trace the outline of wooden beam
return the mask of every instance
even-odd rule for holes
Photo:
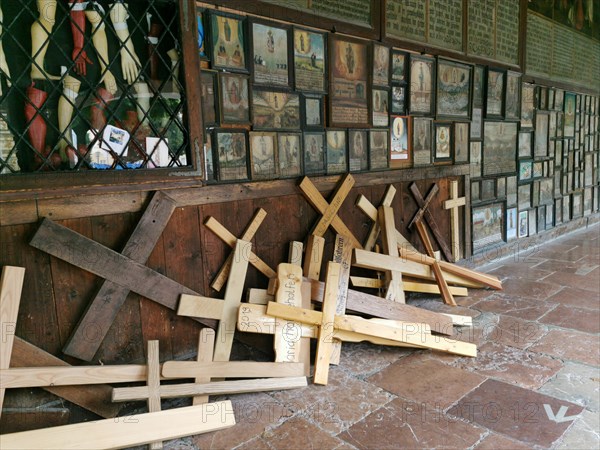
[[[315,371],[313,380],[315,384],[327,385],[330,360],[333,348],[333,336],[334,326],[333,324],[336,313],[336,306],[339,287],[339,280],[341,268],[340,264],[333,262],[329,262],[326,274],[326,282],[320,323],[315,362]],[[274,303],[270,303],[266,313],[272,315],[269,309],[272,305],[285,306]],[[292,308],[297,311],[300,308]]]
[[[205,384],[194,384],[196,383],[164,385],[160,387],[161,398],[173,398],[194,396],[201,395],[223,395],[249,393],[276,390],[294,389],[307,386],[307,381],[306,377],[284,377],[282,378],[268,378],[244,380],[225,381],[213,382]],[[112,399],[115,402],[134,401],[142,401],[147,399],[148,393],[145,386],[140,387],[120,388],[114,389]]]
[[[354,185],[355,181],[351,174],[347,173],[341,180],[336,187],[332,200],[323,212],[321,217],[310,234],[312,234],[323,237],[335,217],[337,217],[337,213]],[[310,195],[310,189],[305,195]],[[301,183],[301,189],[304,191]],[[311,202],[315,202],[314,198]]]
[[[329,203],[324,198],[312,182],[308,177],[304,177],[299,186],[303,194],[307,200],[319,213],[324,214],[327,210]],[[331,220],[331,225],[337,233],[346,237],[352,241],[355,248],[362,248],[360,242],[355,238],[353,234],[336,213]]]
[[[0,370],[9,369],[15,336],[16,326],[20,302],[25,272],[25,268],[4,265],[0,279],[0,332],[1,336],[0,343]],[[5,393],[5,387],[3,383],[0,387],[0,415]]]
[[[108,418],[115,417],[120,410],[120,406],[110,402],[111,389],[110,385],[102,384],[101,385],[79,386],[51,386],[43,387],[43,389],[49,392],[73,403],[102,417]],[[62,366],[72,368],[69,364],[62,360],[29,343],[18,337],[15,337],[11,362],[11,367],[20,367],[29,368],[37,366]]]
[[[311,234],[308,239],[304,264],[303,275],[308,278],[316,280],[320,280],[320,273],[324,251],[325,239],[322,237]]]
[[[452,238],[451,243],[453,259],[453,262],[459,261],[461,257],[460,240],[460,233],[459,216],[458,212],[459,208],[466,205],[466,197],[459,197],[458,190],[458,181],[454,180],[450,182],[450,199],[444,202],[444,209],[450,210],[451,220],[451,234]]]
[[[302,307],[302,296],[301,292],[302,278],[302,270],[301,266],[283,263],[278,266],[278,287],[275,298],[276,302],[291,306]],[[280,320],[276,325],[276,331],[274,338],[275,362],[300,362],[301,356],[301,345],[300,338],[295,339],[294,336],[289,334],[290,330],[294,330],[295,322],[283,321]]]
[[[372,251],[377,241],[381,230],[377,218],[377,211],[373,205],[368,200],[362,193],[357,199],[356,204],[361,210],[369,209],[371,214],[374,212],[371,209],[375,210],[374,215],[375,219],[372,224],[367,238],[363,247],[365,250]],[[379,206],[389,206],[391,207],[393,199],[396,193],[394,186],[390,184],[387,187],[383,198]],[[366,214],[370,217],[372,215]]]
[[[175,310],[180,294],[198,295],[194,291],[141,264],[105,247],[100,244],[48,219],[44,219],[30,243],[34,247],[69,263],[102,277],[158,303],[170,309]],[[212,328],[216,326],[215,321],[196,319],[203,324]]]
[[[63,349],[63,353],[88,362],[93,359],[126,299],[130,291],[129,289],[109,280],[104,280],[99,290],[87,307]],[[157,190],[122,251],[122,255],[141,264],[145,264],[168,223],[176,206],[175,201],[163,192]],[[90,330],[94,330],[93,339],[90,339]]]
[[[159,345],[159,340],[148,341],[147,354],[147,361],[148,367],[147,374],[147,378],[148,400],[147,398],[148,409],[150,413],[161,412],[160,381]],[[152,441],[149,446],[150,450],[158,450],[163,448],[162,441]]]
[[[238,361],[214,362],[216,361],[205,362],[189,361],[168,361],[163,364],[162,373],[165,378],[191,378],[199,376],[203,376],[211,378],[270,378],[297,377],[303,375],[303,364],[301,363]]]
[[[215,334],[214,330],[209,328],[205,328],[201,330],[200,329],[198,345],[197,362],[201,363],[212,362],[214,350]],[[195,384],[203,384],[211,382],[211,377],[203,373],[198,373],[195,377]],[[206,395],[193,396],[193,405],[199,405],[204,403],[208,403],[210,397]]]
[[[434,183],[428,193],[425,199],[421,201],[417,201],[419,208],[406,228],[411,228],[418,222],[422,220],[424,215],[426,212],[429,205],[435,196],[439,191],[439,187]],[[411,183],[411,191],[415,195],[416,192],[418,192],[420,197],[420,191],[418,191],[418,188],[415,183]]]
[[[234,248],[238,239],[213,217],[209,217],[204,224],[209,229],[228,245],[232,248]],[[249,248],[249,253],[244,255],[244,258],[248,259],[251,264],[268,278],[270,279],[276,276],[276,272],[272,269],[261,259],[253,252]]]
[[[475,344],[437,337],[422,331],[418,328],[410,332],[397,327],[386,325],[383,321],[376,323],[360,318],[345,316],[340,316],[328,322],[329,326],[328,333],[330,339],[334,336],[336,329],[355,332],[366,335],[392,340],[417,346],[464,356],[476,357],[477,352]],[[267,314],[277,317],[309,323],[313,323],[315,311],[308,311],[271,302],[267,308]],[[321,314],[321,318],[326,315],[316,312],[316,314]]]
[[[240,238],[241,240],[249,242],[253,239],[260,226],[264,220],[267,214],[265,210],[260,207],[256,212]],[[219,271],[212,284],[211,287],[217,291],[220,291],[225,284],[231,268],[233,257],[233,253],[232,251]]]
[[[378,210],[378,217],[382,236],[383,252],[393,257],[398,257],[398,247],[395,235],[396,230],[392,207],[386,206],[380,206]],[[385,271],[387,292],[385,296],[386,299],[402,303],[406,303],[402,278],[402,273],[394,270]]]
[[[440,294],[439,286],[435,284],[415,282],[407,280],[403,278],[403,283],[404,291],[409,292]],[[379,279],[359,277],[352,276],[350,279],[353,286],[356,287],[379,289],[385,285],[384,281]],[[468,289],[460,287],[450,286],[448,287],[453,296],[468,296]]]
[[[130,447],[156,441],[167,440],[224,429],[235,425],[235,420],[232,403],[228,400],[204,405],[178,408],[154,413],[138,414],[133,416],[74,424],[51,428],[2,435],[2,447],[8,449],[49,450],[61,450],[91,448],[119,448]]]
[[[268,294],[267,290],[263,289],[251,288],[248,293],[248,298],[247,296],[248,303],[255,304],[265,305],[270,301],[274,301],[275,296]]]
[[[288,254],[288,262],[291,264],[302,267],[303,243],[298,241],[293,241],[289,243]]]
[[[183,294],[181,296],[177,314],[181,316],[192,317],[199,317],[208,318],[216,320],[220,320],[223,314],[224,301],[219,299]]]

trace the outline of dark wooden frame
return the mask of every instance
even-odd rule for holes
[[[433,160],[433,119],[425,117],[413,117],[412,120],[413,121],[412,128],[412,140],[413,162],[413,167],[425,167],[431,165]],[[416,131],[415,122],[422,121],[427,122],[428,133],[429,139],[429,150],[428,148],[429,157],[427,162],[417,163],[416,153],[426,153],[426,150],[416,150],[416,146],[415,143],[419,136],[417,135]],[[470,151],[470,144],[469,146],[469,153]]]
[[[501,244],[505,242],[505,234],[504,230],[505,226],[505,216],[506,206],[504,202],[492,201],[491,202],[483,203],[472,207],[471,218],[472,216],[471,225],[471,238],[473,253],[475,254],[483,251],[493,245]],[[502,216],[500,219],[500,238],[484,244],[480,247],[475,247],[476,239],[475,232],[475,228],[473,224],[475,214],[475,210],[495,207],[493,206],[500,205],[502,210]]]
[[[521,121],[521,96],[522,74],[514,71],[509,70],[506,74],[506,83],[505,102],[504,100],[505,108],[505,116],[506,120]],[[516,99],[513,100],[516,106],[516,114],[512,115],[509,115],[509,107],[508,109],[509,101],[509,78],[514,78],[518,79],[517,84],[516,94]]]
[[[373,171],[374,170],[385,170],[389,169],[389,147],[390,143],[389,138],[389,129],[378,129],[374,128],[369,130],[369,170]],[[385,136],[384,140],[385,146],[385,160],[386,162],[384,167],[378,167],[380,166],[375,167],[373,166],[372,135],[374,133],[383,133]]]
[[[410,115],[429,116],[435,116],[436,100],[436,88],[437,72],[436,59],[432,57],[420,55],[416,55],[412,54],[409,60],[408,76],[410,89],[409,88],[408,105],[408,110]],[[415,111],[413,107],[413,83],[415,82],[412,78],[412,68],[413,62],[427,62],[431,64],[431,92],[430,107],[428,111]]]
[[[449,164],[453,162],[454,150],[453,146],[454,142],[453,132],[454,132],[453,122],[445,121],[433,121],[432,144],[432,157],[433,163]],[[437,155],[438,151],[437,144],[437,129],[443,127],[447,127],[449,131],[448,143],[449,147],[449,156],[439,157]]]
[[[505,118],[506,92],[507,70],[497,68],[493,67],[488,67],[486,72],[485,91],[485,98],[484,117],[487,119],[499,119],[503,120]],[[500,96],[501,107],[499,108],[501,109],[500,113],[490,113],[489,110],[490,88],[490,73],[502,74],[502,92]]]
[[[402,85],[408,85],[408,71],[410,64],[410,53],[401,50],[396,48],[392,48],[391,50],[390,73],[391,71],[391,83],[394,84],[394,83]],[[394,55],[401,55],[404,57],[403,78],[402,80],[394,80]]]
[[[473,91],[474,85],[473,81],[474,77],[473,69],[473,65],[463,63],[453,60],[438,57],[437,60],[435,90],[436,88],[435,101],[436,120],[470,120],[473,106]],[[440,66],[445,65],[450,67],[454,67],[467,71],[469,75],[466,111],[466,115],[458,114],[452,114],[441,110],[439,101],[442,96],[440,77]]]
[[[530,183],[533,179],[533,159],[529,159],[525,160],[519,160],[518,164],[519,164],[517,169],[518,183],[521,184]],[[532,166],[530,171],[531,175],[527,178],[522,178],[521,175],[521,166],[524,165],[528,165]]]
[[[391,90],[378,87],[373,87],[371,90],[371,104],[370,108],[371,122],[372,127],[389,127],[390,114],[392,114],[391,103],[392,98],[391,95]],[[386,110],[382,113],[377,112],[383,116],[387,116],[387,123],[383,124],[375,122],[375,104],[376,92],[385,92],[385,98],[387,102],[387,106]]]
[[[365,172],[369,170],[369,165],[370,161],[369,154],[369,141],[370,137],[369,133],[369,129],[350,129],[347,131],[348,163],[348,171],[354,173],[361,172]],[[363,135],[363,154],[360,159],[361,163],[359,169],[353,169],[351,162],[352,162],[354,137],[358,134]]]
[[[245,129],[227,128],[220,128],[213,131],[214,134],[212,139],[213,147],[214,169],[218,182],[235,182],[244,181],[249,179],[249,145],[248,136]],[[218,137],[220,133],[238,133],[244,135],[245,151],[245,157],[246,177],[232,178],[223,179],[222,163],[221,162],[219,152],[219,141]]]
[[[210,44],[209,56],[211,63],[211,68],[218,70],[226,70],[232,72],[236,72],[248,74],[249,70],[248,52],[249,48],[249,30],[247,21],[247,17],[239,15],[215,10],[211,10],[209,16],[209,27],[208,27],[210,39]],[[212,39],[213,35],[213,27],[214,29],[213,17],[217,17],[219,16],[234,19],[239,21],[244,33],[244,41],[242,44],[242,53],[244,56],[244,60],[245,64],[244,67],[238,67],[227,65],[217,64],[215,57],[215,44]]]
[[[329,77],[328,76],[328,59],[329,55],[328,50],[328,37],[326,32],[321,32],[314,29],[309,29],[298,26],[292,26],[291,36],[292,40],[292,54],[294,77],[294,86],[295,90],[302,92],[310,93],[327,94]],[[301,88],[297,85],[298,81],[296,68],[295,45],[295,32],[298,31],[321,35],[323,42],[323,49],[324,53],[323,58],[323,85],[321,89],[305,89]]]
[[[485,120],[484,123],[484,139],[482,149],[482,176],[488,176],[511,175],[515,173],[516,169],[516,164],[517,158],[516,158],[518,147],[518,123],[516,122],[495,121]],[[503,160],[505,162],[510,161],[514,163],[514,166],[511,170],[489,171],[489,154],[486,159],[486,139],[490,138],[486,129],[487,124],[502,124],[506,126],[515,126],[515,131],[514,142],[512,142],[512,147],[511,154],[506,156]],[[486,164],[488,168],[486,171]]]
[[[275,131],[251,131],[248,135],[248,142],[249,168],[250,178],[253,180],[269,180],[278,178],[279,174],[278,167],[278,133]],[[255,170],[254,165],[254,150],[252,142],[252,137],[267,136],[272,138],[273,150],[273,156],[272,160],[273,166],[273,172],[265,174]]]
[[[371,71],[370,75],[372,82],[372,87],[384,88],[389,89],[391,85],[392,63],[392,52],[390,47],[374,40],[371,44],[370,57],[371,67]],[[376,47],[386,48],[388,52],[387,71],[387,83],[378,83],[375,76],[375,67]]]
[[[250,81],[248,76],[244,74],[220,72],[218,76],[218,98],[219,100],[218,104],[219,120],[222,125],[234,125],[239,126],[251,124],[251,114]],[[247,120],[241,120],[237,121],[235,120],[225,119],[224,97],[223,80],[230,77],[233,78],[237,78],[241,80],[245,80],[247,100]],[[204,125],[208,127],[208,124]]]
[[[326,118],[325,115],[325,101],[323,95],[303,93],[300,97],[301,102],[300,107],[302,130],[311,131],[316,131],[323,130],[325,127]],[[319,104],[320,118],[321,120],[319,125],[310,125],[307,123],[306,106],[306,101],[309,99],[314,100],[318,100]]]
[[[302,107],[300,99],[301,95],[302,94],[291,91],[284,90],[277,88],[260,87],[255,87],[252,89],[251,114],[251,121],[253,130],[262,131],[266,131],[270,130],[275,131],[299,131],[302,127]],[[260,92],[265,93],[279,94],[298,98],[298,106],[297,110],[298,118],[298,127],[289,127],[283,126],[278,127],[273,124],[273,126],[263,125],[256,125],[256,111],[255,98]]]
[[[454,122],[453,139],[453,154],[454,164],[465,164],[469,162],[470,156],[470,130],[471,122]],[[458,160],[457,157],[457,129],[460,124],[467,127],[466,143],[466,147],[465,158]]]
[[[213,85],[213,99],[214,107],[215,121],[207,121],[204,112],[204,104],[206,103],[201,100],[202,104],[201,110],[202,112],[202,120],[205,127],[213,127],[219,125],[220,115],[220,99],[219,90],[220,92],[218,72],[210,70],[203,70],[200,75],[201,77],[207,76],[211,77]]]
[[[293,67],[294,61],[292,49],[293,41],[292,26],[279,22],[271,21],[254,18],[250,18],[248,25],[248,62],[250,66],[251,78],[253,85],[264,87],[290,90],[294,85],[294,74]],[[255,39],[254,30],[255,25],[270,27],[284,31],[286,35],[287,41],[286,55],[287,59],[287,83],[285,84],[266,81],[257,81],[256,76],[256,66],[254,50]]]
[[[304,132],[302,138],[303,136],[303,166],[304,174],[314,176],[326,174],[326,135],[324,131],[312,131],[310,132]],[[322,141],[321,154],[322,169],[315,170],[311,169],[308,169],[309,165],[313,163],[307,161],[307,152],[309,147],[306,143],[307,139],[314,135],[320,136]]]
[[[325,163],[326,171],[327,175],[344,173],[348,171],[348,134],[346,129],[340,128],[328,128],[325,132],[324,150],[325,152]],[[344,138],[345,142],[344,149],[344,163],[345,167],[342,171],[337,169],[333,170],[330,169],[330,163],[331,165],[329,154],[329,141],[328,136],[330,132],[339,132],[343,133]]]
[[[279,178],[294,178],[299,176],[304,173],[303,164],[303,159],[304,154],[303,145],[303,135],[301,132],[283,131],[281,132],[277,132],[277,139],[278,153],[276,161],[278,165],[278,170]],[[288,174],[284,168],[282,168],[281,153],[282,150],[279,141],[281,137],[287,135],[293,135],[298,137],[298,166],[299,170],[298,173],[294,173]]]
[[[412,122],[410,116],[400,116],[394,115],[390,117],[390,127],[389,160],[389,167],[393,169],[407,167],[411,167],[413,163],[412,146]],[[407,159],[394,159],[393,156],[394,152],[392,143],[394,139],[394,128],[396,119],[401,119],[405,124],[405,128],[407,151]]]

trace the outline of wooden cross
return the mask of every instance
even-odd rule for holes
[[[209,217],[205,222],[204,225],[216,234],[223,241],[232,248],[234,249],[238,240],[235,236],[213,217]],[[249,248],[249,253],[243,256],[248,259],[251,264],[269,279],[273,279],[276,275],[275,271],[272,269]],[[259,210],[245,231],[252,230],[256,225],[257,221],[257,217],[260,217],[260,212]],[[225,268],[227,266],[227,262],[224,265]]]
[[[150,413],[161,412],[160,380],[159,342],[159,340],[153,340],[148,342],[147,361],[147,385],[148,397],[147,399],[148,409]],[[149,448],[152,450],[163,449],[162,442],[156,441],[149,444]]]
[[[100,289],[88,306],[63,349],[63,353],[85,361],[90,361],[95,355],[114,321],[117,314],[124,303],[130,290],[109,280],[104,280]],[[141,264],[145,264],[172,215],[176,205],[176,201],[158,190],[154,195],[143,215],[122,251],[122,255]],[[94,330],[92,339],[90,339],[90,330]]]
[[[396,228],[392,208],[388,206],[381,206],[378,211],[379,215],[379,220],[382,236],[383,249],[385,253],[393,257],[399,257],[398,244],[396,240]],[[394,270],[385,271],[385,277],[387,292],[384,298],[397,301],[401,303],[405,303],[404,289],[402,277],[402,273]]]
[[[251,221],[247,226],[239,240],[250,242],[258,230],[267,214],[265,210],[260,207],[256,212]],[[225,284],[230,270],[233,258],[233,251],[228,257],[226,261],[221,268],[212,283],[211,287],[217,291],[220,291]],[[211,229],[213,223],[208,227]],[[214,228],[218,230],[218,227]]]
[[[198,295],[196,292],[155,271],[100,244],[46,218],[42,222],[29,244],[49,254],[113,282],[172,310],[176,309],[181,294]],[[212,328],[216,327],[216,320],[195,319]]]
[[[450,210],[451,219],[452,247],[453,262],[457,261],[461,258],[460,241],[459,216],[458,212],[459,208],[466,205],[466,197],[458,197],[458,181],[451,181],[450,186],[451,190],[450,195],[450,199],[444,202],[444,209]]]
[[[445,257],[448,261],[452,261],[452,253],[444,239],[431,213],[428,209],[429,204],[438,191],[439,190],[438,185],[434,183],[428,194],[426,199],[423,198],[416,183],[412,183],[410,189],[419,207],[419,209],[407,227],[412,228],[412,225],[424,218],[431,230],[437,242]]]

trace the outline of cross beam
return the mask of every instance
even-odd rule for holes
[[[453,262],[457,261],[461,258],[460,243],[460,233],[459,216],[458,212],[459,208],[466,205],[466,197],[459,197],[458,190],[458,181],[450,181],[450,199],[444,202],[444,209],[450,210],[451,219],[452,247]]]

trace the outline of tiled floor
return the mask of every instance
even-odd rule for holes
[[[331,368],[329,386],[310,385],[304,389],[273,393],[232,396],[238,424],[232,429],[171,442],[170,448],[304,449],[398,448],[473,449],[520,449],[531,448],[600,449],[600,225],[595,225],[527,251],[527,256],[516,255],[501,261],[492,261],[480,268],[503,279],[504,292],[474,291],[452,312],[474,316],[474,329],[462,329],[461,339],[475,342],[479,348],[478,358],[466,358],[424,351],[375,346],[368,344],[344,344],[340,366]],[[421,298],[412,303],[434,310],[449,310],[438,300]]]

